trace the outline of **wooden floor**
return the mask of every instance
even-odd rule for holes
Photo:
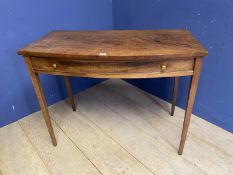
[[[122,174],[135,175],[150,175],[154,174],[159,175],[187,175],[191,174],[198,175],[204,174],[229,175],[233,175],[233,134],[223,130],[195,116],[192,117],[189,133],[183,155],[179,156],[177,152],[180,139],[184,111],[177,107],[173,118],[169,114],[170,106],[169,104],[134,87],[121,80],[108,80],[75,96],[78,102],[78,110],[74,113],[70,106],[64,101],[57,103],[49,108],[58,143],[58,147],[53,147],[48,134],[41,112],[34,113],[17,122],[4,127],[0,129],[0,175],[52,174],[59,175],[83,175],[87,174],[94,175],[102,174],[109,175]]]

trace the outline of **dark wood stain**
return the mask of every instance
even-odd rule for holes
[[[137,61],[143,59],[151,60],[158,59],[186,58],[184,59],[193,58],[199,56],[203,57],[208,53],[193,36],[191,33],[185,30],[110,30],[108,31],[54,31],[26,47],[18,51],[18,54],[26,56],[53,57],[71,58],[83,60],[87,59],[92,60],[132,60]],[[101,52],[107,55],[105,56],[100,56]]]

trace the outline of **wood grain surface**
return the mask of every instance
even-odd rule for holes
[[[55,31],[51,32],[37,41],[18,51],[18,54],[26,56],[54,57],[71,58],[81,60],[131,60],[137,61],[138,60],[153,60],[158,58],[161,59],[187,58],[202,57],[208,54],[207,52],[201,45],[192,35],[189,31],[185,30],[109,30],[105,31]]]

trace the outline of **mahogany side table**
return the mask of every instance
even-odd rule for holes
[[[57,144],[46,103],[44,95],[39,78],[38,74],[41,73],[64,76],[70,100],[73,110],[77,110],[68,77],[72,76],[102,78],[146,78],[169,77],[174,77],[174,84],[171,115],[173,115],[175,107],[179,80],[179,76],[191,76],[190,86],[180,143],[178,154],[182,155],[190,120],[202,64],[203,57],[207,55],[207,52],[201,45],[192,35],[191,33],[185,30],[110,30],[108,31],[53,31],[48,34],[37,41],[18,51],[18,55],[23,55],[39,102],[43,114],[53,145],[56,146]]]

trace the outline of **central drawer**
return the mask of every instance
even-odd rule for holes
[[[182,72],[189,71],[193,71],[194,59],[182,60],[176,60],[168,61],[170,60],[162,61],[106,61],[82,61],[72,60],[53,58],[49,58],[31,57],[31,61],[32,65],[34,71],[41,72],[54,73],[59,75],[59,73],[65,73],[78,74],[76,75],[83,74],[139,74],[155,74],[172,73],[182,71]]]

